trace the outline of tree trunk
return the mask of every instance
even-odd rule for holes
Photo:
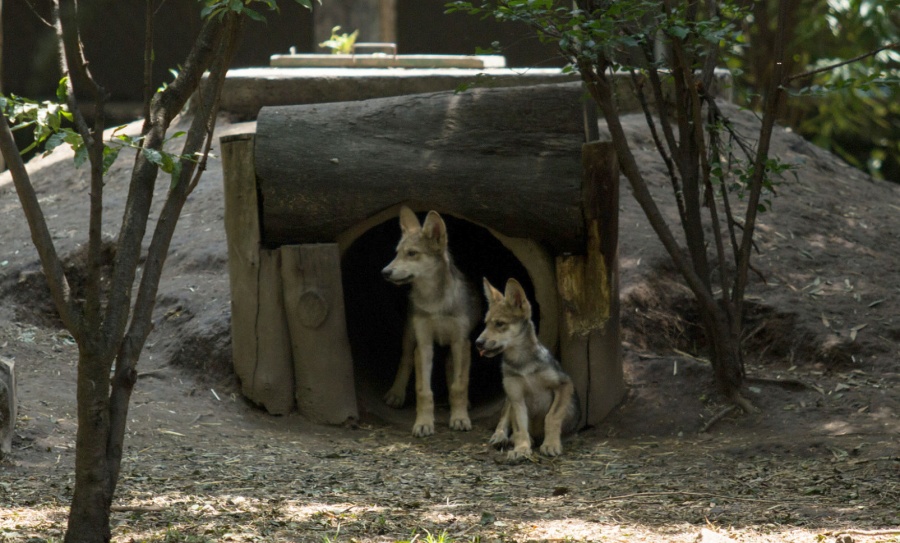
[[[727,398],[732,400],[738,397],[744,378],[744,368],[740,345],[740,329],[735,335],[726,311],[719,305],[712,311],[701,309],[703,324],[708,337],[711,362],[719,391]]]
[[[195,163],[182,161],[181,177],[170,190],[156,223],[143,266],[139,288],[130,318],[132,288],[149,214],[157,166],[148,162],[145,153],[139,153],[135,164],[122,231],[117,248],[116,262],[105,316],[87,300],[80,338],[77,390],[78,426],[76,441],[76,478],[65,542],[107,542],[111,540],[110,511],[120,468],[130,395],[136,378],[135,365],[150,329],[151,318],[161,273],[182,206],[200,177],[194,177]],[[179,77],[166,90],[156,94],[143,141],[144,149],[160,150],[171,119],[188,97],[200,86],[200,105],[195,113],[182,150],[188,156],[206,156],[210,149],[221,86],[240,35],[241,17],[229,13],[220,23],[208,21]],[[97,169],[103,154],[90,154],[92,166]],[[115,387],[111,389],[110,370],[117,361]],[[91,215],[92,228],[101,213],[92,204]],[[88,279],[99,282],[99,274],[89,270]],[[99,245],[99,236],[90,236],[90,246]],[[205,83],[200,80],[204,72],[210,73]],[[78,127],[86,141],[85,128]],[[178,106],[170,110],[171,100]]]
[[[632,188],[632,192],[676,267],[684,278],[687,285],[696,297],[704,328],[710,343],[710,354],[717,386],[729,399],[739,399],[739,389],[743,381],[743,367],[740,354],[740,330],[733,332],[728,314],[723,307],[719,306],[710,289],[708,276],[702,277],[696,268],[694,254],[686,255],[679,245],[659,209],[642,175],[629,145],[613,95],[609,79],[603,71],[595,71],[592,65],[580,66],[582,75],[592,96],[604,115],[619,159],[620,166]]]
[[[107,447],[110,431],[109,406],[109,375],[112,361],[102,359],[89,347],[82,347],[79,354],[77,387],[78,425],[76,440],[75,487],[64,543],[85,543],[110,542],[109,516],[112,499],[109,464],[107,458]]]

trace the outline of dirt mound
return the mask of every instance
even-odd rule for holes
[[[12,266],[7,274],[0,275],[0,299],[11,301],[16,318],[22,322],[49,329],[58,329],[63,327],[42,271],[38,262],[33,262],[22,266]],[[85,245],[62,257],[63,270],[67,278],[72,298],[83,299],[86,281],[87,246]],[[101,250],[101,291],[105,293],[108,289],[111,270],[116,248],[114,242],[108,241],[103,243]]]
[[[636,283],[629,285],[622,297],[622,341],[637,353],[680,353],[699,358],[707,356],[708,343],[692,293],[681,281],[668,261],[658,263],[655,270]],[[800,315],[793,311],[783,311],[762,301],[751,301],[745,303],[743,347],[747,362],[763,366],[786,367],[793,365],[796,360],[816,360],[833,370],[845,369],[855,364],[855,357],[864,351],[862,344],[845,337],[818,334],[806,328]]]

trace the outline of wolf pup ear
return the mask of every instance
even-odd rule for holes
[[[425,236],[441,243],[442,244],[446,244],[447,240],[447,232],[445,223],[439,214],[432,210],[427,215],[422,227]]]
[[[419,230],[421,226],[418,219],[413,211],[408,206],[401,206],[399,214],[399,219],[401,231],[405,233],[411,233]]]
[[[516,279],[510,278],[507,282],[505,290],[505,298],[513,307],[520,308],[530,312],[531,307],[524,290],[521,285]]]
[[[491,304],[501,301],[503,298],[503,294],[491,285],[487,278],[483,278],[484,293],[490,305]]]

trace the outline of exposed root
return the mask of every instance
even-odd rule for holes
[[[732,397],[731,400],[746,413],[758,413],[760,410],[753,405],[751,401],[743,397],[739,392],[735,392]]]
[[[710,428],[727,415],[738,407],[735,403],[727,406],[714,416],[700,429],[699,433],[706,433]]]
[[[714,416],[700,429],[700,433],[706,433],[714,425],[727,415],[737,408],[741,409],[746,413],[755,413],[760,411],[749,401],[738,393],[734,393],[730,399],[732,403],[724,408]]]

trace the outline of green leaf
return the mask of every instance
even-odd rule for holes
[[[75,167],[78,168],[87,161],[88,157],[88,151],[86,147],[82,144],[74,148],[75,152],[74,161]]]
[[[210,16],[210,15],[216,8],[215,4],[211,5],[208,5],[204,7],[201,11],[200,15],[202,19],[205,19]]]
[[[116,147],[104,146],[103,155],[103,173],[106,174],[116,160],[122,147]]]
[[[160,168],[163,172],[168,173],[172,173],[174,167],[175,161],[172,154],[166,153],[161,153],[161,163]]]
[[[143,148],[142,152],[145,158],[152,163],[158,166],[162,167],[163,161],[162,154],[158,150],[147,148]]]
[[[56,92],[57,100],[60,102],[67,102],[68,92],[67,85],[68,81],[68,77],[62,77],[59,82]]]
[[[176,161],[173,166],[171,173],[170,190],[174,189],[178,184],[180,177],[182,169],[182,165],[181,161]]]
[[[685,39],[689,33],[689,29],[685,27],[675,25],[668,29],[671,35],[680,39]]]
[[[55,132],[59,130],[61,126],[60,109],[60,105],[53,103],[48,103],[47,108],[47,123],[50,128]]]
[[[47,139],[44,148],[44,152],[42,156],[46,156],[50,154],[54,149],[65,142],[66,135],[63,133],[55,133]]]
[[[262,15],[255,11],[250,9],[245,9],[244,12],[250,19],[260,22],[266,22],[266,18]]]

